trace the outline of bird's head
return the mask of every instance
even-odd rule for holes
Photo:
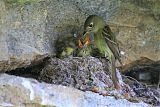
[[[97,31],[103,30],[103,29],[105,25],[105,21],[103,20],[104,19],[96,15],[90,15],[86,20],[84,24],[84,32],[82,37],[80,41],[79,42],[79,47],[82,47],[91,43],[91,41],[95,41],[93,40],[94,38],[94,34],[97,33],[99,32]]]
[[[104,19],[96,15],[90,15],[86,20],[84,24],[84,32],[87,33],[95,33],[99,31],[99,30],[104,28],[105,24],[105,21],[103,20]]]

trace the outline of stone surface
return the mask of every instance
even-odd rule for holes
[[[0,2],[0,72],[4,72],[16,69],[17,68],[28,67],[29,65],[33,65],[47,57],[51,54],[54,55],[55,53],[54,43],[57,37],[62,36],[69,34],[81,34],[83,28],[83,24],[87,16],[92,14],[96,14],[102,16],[111,27],[113,31],[117,36],[123,56],[123,62],[128,63],[134,60],[138,59],[143,56],[147,57],[152,60],[160,60],[160,13],[160,0],[141,0],[143,1],[135,0],[94,0],[90,1],[86,0],[67,0],[69,1],[61,0],[11,0],[15,2],[6,3],[10,0],[2,0]],[[115,106],[120,106],[125,107],[131,106],[142,107],[146,107],[147,105],[143,103],[132,103],[122,99],[116,100],[112,97],[104,97],[94,93],[90,92],[84,92],[69,88],[61,86],[57,86],[43,83],[40,83],[35,80],[0,74],[0,104],[3,106],[8,106],[12,105],[19,106],[38,106],[35,104],[42,104],[55,105],[61,107],[68,105],[68,107],[72,105],[79,107],[91,107],[106,106],[110,107]],[[27,1],[35,1],[33,2],[25,2]],[[69,94],[74,92],[77,94]]]
[[[156,60],[154,61],[160,60],[160,1],[158,0],[140,0],[142,1],[136,0],[121,0],[121,5],[119,9],[110,21],[113,22],[113,30],[114,28],[116,33],[120,44],[122,51],[124,51],[124,62],[126,63],[130,63],[130,62],[138,59],[141,57],[146,57],[152,60]]]
[[[0,74],[0,106],[12,106],[31,107],[36,107],[42,105],[54,106],[59,107],[117,107],[115,106],[122,107],[148,107],[150,106],[142,102],[138,103],[133,103],[128,101],[124,99],[120,99],[116,100],[114,97],[108,96],[105,97],[92,92],[86,91],[88,92],[79,91],[79,90],[63,86],[57,85],[53,85],[45,83],[40,83],[37,81],[33,79],[25,78],[4,74]]]
[[[123,55],[124,53],[123,62],[128,63],[134,60],[138,59],[143,56],[147,57],[153,60],[160,60],[160,27],[160,23],[159,19],[160,15],[160,0],[152,0],[154,1],[146,0],[141,1],[137,0],[132,1],[126,0],[97,0],[99,1],[94,0],[90,1],[82,0],[70,0],[66,1],[62,0],[38,0],[37,2],[34,0],[30,0],[31,2],[16,0],[12,0],[9,5],[5,2],[9,0],[1,0],[0,3],[0,52],[0,61],[1,65],[0,68],[0,72],[4,72],[10,70],[21,67],[25,67],[31,64],[31,62],[36,61],[43,58],[45,54],[55,54],[54,43],[57,37],[61,36],[65,36],[67,34],[77,34],[81,33],[83,28],[83,24],[87,16],[92,14],[96,14],[103,17],[106,21],[112,28],[112,29],[117,36]]]
[[[35,63],[39,61],[48,56],[47,54],[50,52],[48,40],[46,36],[45,35],[45,24],[47,15],[46,10],[44,7],[39,4],[21,5],[8,5],[3,1],[5,0],[1,0],[0,3],[0,30],[1,28],[0,35],[0,72],[3,72],[11,70],[22,67],[26,67],[27,66],[32,64],[30,63]]]
[[[139,60],[137,60],[131,63],[126,65],[121,69],[122,73],[128,76],[130,76],[134,78],[139,81],[151,84],[158,84],[158,83],[160,80],[160,61],[154,61],[144,57]]]
[[[144,102],[151,104],[153,104],[155,106],[159,106],[160,104],[160,87],[160,61],[154,61],[149,59],[145,57],[143,57],[139,59],[141,60],[137,60],[131,63],[124,66],[122,70],[121,68],[122,73],[124,74],[126,78],[123,78],[123,81],[129,85],[133,90],[136,94],[136,96],[137,96],[142,98]]]

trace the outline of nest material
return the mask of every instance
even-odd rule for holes
[[[143,101],[149,104],[156,105],[154,106],[159,106],[160,104],[159,97],[160,99],[160,94],[157,89],[149,88],[147,86],[143,85],[137,81],[124,77],[123,80],[120,80],[121,75],[119,73],[119,79],[122,83],[122,91],[120,92],[116,92],[113,88],[113,83],[111,79],[111,74],[108,69],[109,67],[109,63],[107,60],[95,58],[93,57],[70,57],[68,58],[61,59],[55,58],[51,58],[47,61],[46,62],[46,66],[41,70],[39,80],[44,81],[48,83],[52,83],[54,84],[68,86],[76,88],[84,91],[91,90],[96,87],[98,89],[98,93],[104,95],[108,95],[108,93],[116,97],[117,98],[125,98],[129,100],[129,101],[136,102]],[[130,81],[125,83],[123,81]]]
[[[101,63],[101,62],[98,58],[90,57],[72,57],[68,58],[60,59],[56,58],[52,58],[47,62],[47,66],[43,69],[40,75],[40,79],[46,82],[51,83],[74,87],[78,89],[84,90],[88,90],[95,86],[99,87],[100,88],[112,87],[113,85],[112,81],[109,75],[108,74],[108,63],[104,61],[106,63]]]

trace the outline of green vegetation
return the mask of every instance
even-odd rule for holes
[[[12,4],[10,5],[17,4],[27,4],[35,2],[44,1],[42,0],[5,0],[3,1],[7,4]]]

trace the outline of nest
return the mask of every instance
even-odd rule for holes
[[[114,86],[113,85],[111,78],[108,71],[108,62],[104,61],[104,63],[101,62],[98,58],[90,57],[71,57],[69,58],[60,59],[56,58],[52,58],[48,61],[46,66],[43,69],[40,74],[40,80],[42,80],[48,83],[52,83],[60,85],[69,86],[82,90],[90,90],[91,88],[96,86],[97,87],[104,89],[110,87]]]
[[[130,101],[135,102],[143,101],[149,104],[155,105],[156,106],[160,105],[159,99],[160,95],[160,94],[157,89],[151,88],[148,87],[132,79],[130,79],[124,76],[123,80],[121,80],[121,75],[118,71],[119,76],[118,78],[121,83],[122,87],[121,93],[120,91],[116,91],[113,87],[113,83],[111,78],[111,74],[109,71],[109,62],[105,59],[102,58],[100,59],[93,57],[70,57],[68,58],[61,59],[57,58],[50,58],[48,61],[44,62],[46,63],[43,69],[41,70],[39,78],[40,81],[45,81],[45,82],[54,84],[67,86],[72,87],[79,89],[83,91],[92,91],[96,88],[96,92],[97,92],[102,95],[109,95],[109,94],[114,96],[117,98],[125,98]],[[122,82],[125,81],[126,83]]]

